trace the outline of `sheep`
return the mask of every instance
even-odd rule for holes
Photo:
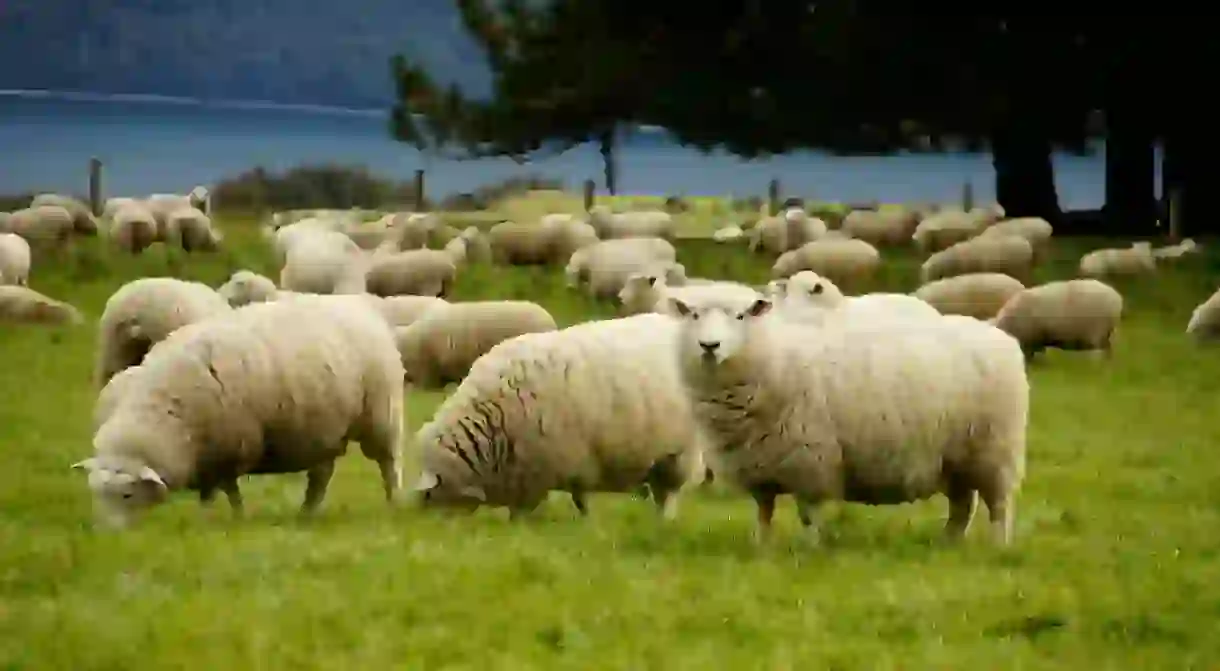
[[[117,212],[123,207],[134,204],[143,204],[143,200],[130,197],[113,197],[108,199],[104,202],[102,213],[103,218],[112,219]]]
[[[626,281],[632,274],[658,267],[667,267],[676,261],[676,250],[670,242],[660,238],[634,237],[600,241],[576,251],[570,258],[565,270],[568,286],[575,287],[587,281],[589,293],[595,297],[607,298],[616,296],[621,290]]]
[[[212,202],[211,193],[207,187],[201,185],[197,185],[186,195],[193,208],[197,209],[210,218],[212,215]]]
[[[155,217],[147,207],[141,203],[135,202],[128,202],[118,206],[113,215],[109,235],[110,239],[114,241],[120,249],[135,254],[139,254],[157,241],[157,225]]]
[[[752,495],[758,507],[758,539],[768,537],[777,495],[791,494],[796,498],[802,524],[816,537],[815,506],[831,500],[877,504],[908,502],[944,493],[951,503],[946,533],[953,539],[965,535],[979,494],[988,508],[994,539],[1001,544],[1010,543],[1016,494],[1024,474],[1029,385],[1020,348],[1014,339],[988,324],[964,317],[909,320],[889,329],[868,320],[838,320],[826,328],[810,330],[784,320],[766,318],[773,305],[768,299],[726,295],[687,301],[670,298],[671,313],[679,319],[679,346],[674,348],[686,388],[712,446],[706,457],[717,475],[736,483]]]
[[[40,205],[12,212],[8,224],[9,232],[22,236],[33,247],[39,249],[55,248],[62,250],[69,244],[74,230],[73,217],[70,211],[61,206],[51,205]]]
[[[378,310],[393,327],[400,328],[407,327],[417,321],[425,314],[434,308],[450,304],[445,299],[427,296],[399,295],[378,298]],[[368,298],[377,298],[369,294]]]
[[[390,215],[372,222],[354,222],[344,225],[340,230],[362,249],[371,251],[385,244],[392,231],[390,224]]]
[[[468,263],[482,263],[490,260],[491,252],[489,244],[486,238],[476,226],[470,226],[463,230],[446,244],[443,249],[458,266],[464,265]]]
[[[732,286],[744,291],[757,292],[751,287],[733,282],[717,281],[700,281],[687,286],[675,285],[663,272],[636,273],[631,275],[618,295],[621,313],[628,316],[645,313],[665,313],[667,297],[671,295],[685,295],[689,290],[697,293],[705,290],[726,291]],[[714,289],[703,289],[711,286]]]
[[[984,229],[980,235],[1015,235],[1024,238],[1030,242],[1036,257],[1045,254],[1049,246],[1053,233],[1053,226],[1044,219],[1039,217],[1019,217],[998,222]]]
[[[234,308],[257,302],[266,302],[276,300],[278,289],[273,281],[266,277],[248,270],[240,270],[233,273],[225,283],[216,292]]]
[[[750,251],[778,255],[797,249],[808,243],[818,240],[827,233],[828,227],[823,220],[809,217],[804,211],[796,208],[790,208],[778,216],[763,218],[748,233]]]
[[[720,243],[728,243],[737,241],[743,238],[745,234],[742,228],[736,225],[727,225],[716,230],[712,236],[713,241]]]
[[[912,239],[922,252],[934,253],[975,237],[1004,216],[1003,208],[996,204],[989,208],[974,208],[968,212],[957,209],[942,210],[922,220],[916,227]]]
[[[1187,255],[1193,255],[1199,253],[1200,248],[1194,240],[1190,238],[1186,238],[1176,245],[1171,245],[1157,248],[1152,251],[1153,256],[1158,260],[1165,260],[1170,261],[1179,259]]]
[[[1050,282],[1023,290],[1010,299],[993,319],[992,323],[1019,341],[1027,358],[1031,359],[1047,347],[1069,350],[1101,350],[1107,358],[1111,355],[1111,342],[1120,322],[1123,308],[1123,299],[1120,293],[1112,287],[1094,278]]]
[[[188,252],[197,251],[214,251],[218,249],[223,240],[223,235],[213,227],[211,219],[200,210],[194,207],[178,208],[166,216],[166,226],[168,230],[176,231],[177,236],[183,250]]]
[[[936,309],[919,299],[905,294],[873,293],[852,297],[845,296],[833,282],[810,271],[802,271],[783,281],[778,292],[782,298],[776,302],[779,309],[773,312],[793,321],[820,326],[828,319],[866,317],[870,319],[885,318],[907,319],[916,318],[940,318],[940,313]]]
[[[446,304],[429,309],[408,327],[396,329],[396,341],[408,382],[422,388],[443,388],[446,384],[459,381],[467,374],[475,360],[503,341],[522,334],[557,330],[556,322],[546,309],[530,301],[478,301]]]
[[[919,222],[916,212],[903,208],[883,208],[879,210],[854,210],[848,213],[844,219],[841,230],[847,237],[863,240],[876,247],[905,245],[909,243]]]
[[[702,457],[707,443],[681,386],[673,354],[677,324],[666,315],[646,314],[626,318],[589,322],[552,332],[522,335],[497,345],[475,363],[469,374],[416,435],[422,470],[414,490],[421,493],[422,505],[472,510],[483,505],[508,507],[513,518],[531,512],[554,490],[568,492],[581,515],[587,515],[587,492],[630,492],[646,484],[665,520],[677,516],[677,496],[686,486],[698,483],[705,470]]]
[[[939,280],[925,284],[915,291],[913,295],[929,304],[945,315],[964,315],[982,319],[988,319],[996,315],[1003,306],[1015,295],[1026,288],[1021,281],[1000,273],[969,273]]]
[[[456,278],[457,266],[452,256],[444,250],[412,249],[405,251],[374,254],[369,261],[364,278],[366,290],[370,293],[379,296],[410,295],[444,297],[448,295]]]
[[[11,233],[0,233],[0,285],[10,285],[27,286],[31,265],[31,251],[28,242],[19,235]]]
[[[140,364],[151,347],[185,325],[231,312],[231,307],[223,297],[205,284],[166,277],[149,277],[132,280],[114,292],[106,302],[100,322],[94,374],[96,386],[100,389],[116,374],[126,368]]]
[[[598,242],[597,232],[592,225],[576,220],[569,215],[558,216],[549,215],[536,224],[529,224],[507,221],[494,225],[487,233],[494,261],[499,264],[520,265],[554,265],[565,262],[578,250]]]
[[[189,196],[180,194],[152,194],[143,201],[155,218],[157,226],[157,241],[169,246],[180,246],[180,232],[169,216],[179,210],[196,207]]]
[[[1113,276],[1134,275],[1152,273],[1156,272],[1156,260],[1149,242],[1134,242],[1129,249],[1109,248],[1096,250],[1083,255],[1079,263],[1079,274],[1083,277],[1102,279]]]
[[[1201,342],[1210,342],[1220,338],[1220,289],[1193,310],[1185,332]]]
[[[244,508],[237,480],[243,475],[307,472],[307,485],[301,514],[310,514],[320,505],[334,470],[335,460],[344,454],[349,440],[358,442],[364,455],[378,464],[385,498],[393,504],[401,487],[403,420],[402,372],[390,328],[371,311],[331,296],[250,305],[229,314],[182,328],[150,351],[145,361],[123,379],[93,437],[93,456],[72,465],[87,472],[97,521],[120,527],[129,525],[143,512],[181,488],[198,491],[201,503],[210,504],[217,490],[223,491],[236,515]]]
[[[36,195],[32,200],[29,207],[48,206],[57,206],[65,209],[71,214],[73,225],[73,231],[78,235],[95,236],[98,232],[98,222],[88,206],[75,198],[49,193]]]
[[[349,244],[341,243],[333,234],[343,234],[339,229],[330,222],[317,218],[307,218],[276,229],[263,229],[269,232],[268,236],[272,244],[277,260],[281,263],[285,262],[290,249],[300,241],[317,233],[333,240],[332,244],[339,246],[354,253],[360,251],[360,247],[348,237]]]
[[[441,219],[435,213],[396,213],[385,216],[376,223],[388,229],[383,242],[387,250],[402,251],[427,248],[429,242],[444,225]]]
[[[670,213],[658,210],[647,210],[624,212],[613,212],[604,206],[595,206],[589,210],[589,222],[599,238],[604,240],[630,238],[659,238],[671,241],[676,238],[676,225]]]
[[[25,286],[9,285],[0,284],[0,323],[19,324],[58,324],[79,325],[84,322],[84,317],[77,308],[65,302],[56,300]]]
[[[279,287],[291,291],[319,294],[334,294],[361,293],[365,291],[365,263],[361,249],[346,236],[336,231],[310,230],[295,237],[288,248],[284,265],[281,269]]]
[[[921,284],[944,278],[973,273],[1003,273],[1023,282],[1029,278],[1034,257],[1033,245],[1023,237],[1012,235],[984,235],[961,242],[933,254],[926,259],[920,270]]]
[[[771,274],[774,279],[786,278],[802,270],[810,270],[843,286],[857,286],[868,280],[880,267],[881,259],[879,251],[870,244],[862,240],[827,239],[811,242],[781,255],[772,266]]]

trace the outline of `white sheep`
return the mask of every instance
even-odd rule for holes
[[[699,280],[688,285],[674,285],[666,273],[657,271],[645,273],[637,273],[630,276],[618,296],[621,312],[625,315],[648,313],[667,313],[667,297],[671,295],[683,296],[689,294],[696,295],[705,291],[728,291],[737,290],[758,293],[755,289],[746,285],[733,282],[704,280]]]
[[[881,258],[879,251],[870,244],[862,240],[848,239],[822,239],[804,245],[781,255],[772,266],[772,278],[781,280],[805,269],[829,278],[838,284],[849,287],[858,287],[872,277],[880,266]]]
[[[227,281],[217,289],[217,293],[229,303],[234,308],[257,302],[266,302],[276,300],[278,289],[272,280],[264,276],[249,270],[240,270],[233,273]]]
[[[470,226],[463,230],[445,245],[443,250],[459,267],[468,263],[483,263],[491,260],[491,249],[486,237],[476,226]]]
[[[587,281],[589,293],[596,297],[615,297],[631,275],[660,267],[666,267],[676,261],[676,250],[670,242],[660,238],[633,237],[598,241],[573,253],[565,269],[568,286],[575,287]]]
[[[401,443],[403,432],[402,372],[390,328],[372,311],[332,297],[254,304],[219,318],[194,324],[178,331],[150,351],[144,362],[122,378],[120,390],[105,401],[109,406],[93,437],[94,456],[72,465],[86,471],[98,521],[122,527],[175,490],[198,490],[201,502],[210,503],[218,489],[224,492],[235,512],[243,510],[237,479],[244,475],[307,472],[307,486],[301,513],[310,513],[322,502],[337,459],[346,452],[349,440],[358,442],[365,456],[378,464],[385,496],[392,503],[401,487]]]
[[[337,225],[330,221],[321,218],[311,217],[274,229],[268,228],[264,229],[265,235],[269,238],[278,261],[284,264],[289,250],[300,241],[310,237],[315,233],[321,233],[326,237],[331,237],[335,233],[342,233]],[[359,246],[349,239],[350,245],[342,245],[346,250],[360,250]]]
[[[1053,227],[1048,221],[1039,217],[1020,217],[997,222],[983,230],[980,235],[990,236],[995,235],[1013,235],[1024,238],[1030,242],[1036,256],[1044,255],[1049,247],[1053,233]]]
[[[815,506],[833,500],[877,504],[908,502],[944,493],[951,504],[946,530],[951,537],[961,537],[969,526],[978,494],[987,506],[996,541],[1007,544],[1011,538],[1016,494],[1024,473],[1029,387],[1021,350],[1014,339],[988,324],[967,318],[918,319],[885,328],[867,320],[838,320],[824,328],[811,330],[783,319],[765,318],[773,304],[766,299],[744,300],[737,296],[707,297],[689,302],[671,299],[672,312],[680,318],[680,342],[675,351],[699,420],[710,434],[709,460],[715,473],[750,492],[758,505],[759,537],[768,535],[777,495],[792,494],[797,500],[802,523],[816,533]]]
[[[1179,259],[1185,256],[1198,254],[1200,250],[1200,246],[1191,238],[1186,238],[1179,243],[1174,245],[1170,245],[1154,249],[1152,253],[1157,260],[1165,260],[1170,261]]]
[[[1082,256],[1079,265],[1079,274],[1084,277],[1099,279],[1115,276],[1133,275],[1153,273],[1156,271],[1156,260],[1149,242],[1134,242],[1129,248],[1107,248],[1095,250]]]
[[[1193,310],[1185,332],[1202,342],[1210,342],[1220,338],[1220,289],[1201,303]]]
[[[143,203],[133,201],[120,204],[112,216],[109,234],[109,238],[122,250],[135,254],[141,253],[157,241],[157,224],[154,215]]]
[[[991,321],[994,325],[1017,339],[1028,358],[1032,358],[1047,347],[1069,350],[1101,350],[1106,356],[1110,356],[1112,339],[1119,325],[1123,308],[1123,297],[1112,287],[1093,278],[1051,282],[1024,290],[1011,298]]]
[[[0,284],[0,324],[58,324],[79,325],[84,322],[84,317],[77,308],[65,302],[54,299],[25,286],[9,285]]]
[[[200,209],[194,207],[178,208],[168,214],[166,220],[168,229],[177,232],[178,238],[183,250],[188,252],[197,251],[216,251],[224,239],[220,231],[214,228],[211,219]]]
[[[811,217],[800,208],[789,208],[778,216],[765,218],[756,223],[747,233],[749,241],[748,249],[752,252],[762,252],[774,255],[797,249],[826,235],[828,228],[823,220]]]
[[[589,209],[589,223],[601,240],[632,238],[660,238],[672,241],[676,238],[676,224],[669,213],[658,210],[645,210],[622,212],[614,212],[604,206],[599,205]]]
[[[364,277],[365,288],[369,293],[380,296],[411,295],[444,297],[449,294],[457,275],[457,264],[452,253],[445,250],[434,250],[425,248],[396,252],[379,251],[368,259]]]
[[[116,290],[106,302],[99,324],[99,336],[95,365],[95,382],[98,388],[103,387],[114,375],[128,367],[139,365],[152,346],[183,326],[230,312],[230,306],[222,296],[205,284],[166,277],[148,277],[131,281]]]
[[[396,341],[408,382],[422,388],[439,388],[462,379],[476,360],[501,342],[521,334],[557,330],[556,322],[546,309],[535,303],[527,301],[506,300],[451,303],[429,309],[407,327],[396,329]]]
[[[944,278],[973,273],[1002,273],[1024,282],[1030,277],[1034,256],[1033,245],[1023,237],[1012,235],[982,235],[959,243],[934,253],[925,260],[920,269],[921,284]]]
[[[88,206],[77,199],[72,197],[49,193],[36,195],[31,202],[30,207],[36,207],[45,205],[62,207],[68,211],[72,218],[74,232],[79,235],[92,236],[98,234],[98,222]]]
[[[407,327],[417,321],[425,314],[434,308],[450,304],[445,299],[427,296],[403,295],[383,297],[379,298],[368,294],[369,299],[377,299],[377,308],[390,324],[397,328]]]
[[[926,283],[914,292],[913,296],[924,301],[945,315],[964,315],[982,319],[993,318],[1010,299],[1026,288],[1021,281],[1000,273],[969,273]]]
[[[855,318],[879,319],[888,317],[898,319],[927,318],[940,318],[940,313],[936,309],[918,298],[903,294],[873,293],[850,297],[844,295],[835,283],[810,271],[802,271],[781,282],[779,293],[783,297],[776,302],[778,309],[775,313],[796,322],[814,325],[824,324],[828,319]]]
[[[738,241],[743,238],[745,234],[743,230],[740,226],[730,224],[717,229],[712,236],[713,241],[720,243],[726,243]]]
[[[990,207],[973,209],[967,212],[960,209],[946,209],[926,217],[916,227],[911,239],[924,253],[935,253],[972,238],[980,234],[987,228],[1004,217],[1004,209],[996,204]]]
[[[487,232],[493,258],[497,264],[520,265],[558,265],[567,262],[574,252],[584,247],[597,243],[599,238],[593,226],[566,214],[546,215],[536,224],[507,221],[496,224]]]
[[[840,231],[848,237],[863,240],[876,247],[905,245],[909,243],[920,220],[914,211],[901,207],[887,207],[876,210],[853,210],[846,215]]]
[[[628,492],[646,483],[665,518],[676,515],[676,494],[703,476],[704,437],[680,382],[674,355],[676,323],[665,315],[647,314],[619,319],[588,322],[557,331],[519,336],[496,346],[476,362],[466,378],[415,436],[423,469],[417,486],[425,504],[471,509],[481,505],[507,506],[515,517],[535,509],[551,491],[567,491],[580,513],[587,514],[585,495],[591,492]]]
[[[10,216],[8,223],[9,232],[20,235],[33,247],[39,249],[55,249],[62,250],[70,243],[74,230],[73,218],[71,212],[63,207],[55,205],[40,205],[15,211]]]
[[[285,290],[318,294],[364,293],[366,264],[364,253],[350,238],[336,231],[311,230],[295,236],[288,247],[284,265],[281,269],[279,286]]]
[[[31,267],[31,251],[28,242],[19,235],[11,233],[0,233],[0,285],[8,284],[12,285],[27,286]]]

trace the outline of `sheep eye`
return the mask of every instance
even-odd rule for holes
[[[816,284],[811,291],[811,294],[814,295],[819,294],[823,292],[823,286],[820,284]]]
[[[745,313],[739,313],[735,318],[739,321],[743,321],[745,317]]]

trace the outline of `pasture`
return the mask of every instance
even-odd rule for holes
[[[827,506],[820,548],[805,543],[790,501],[782,503],[771,545],[753,544],[754,504],[720,483],[685,496],[676,522],[664,524],[648,503],[617,494],[592,497],[590,519],[581,521],[565,496],[557,496],[525,521],[510,523],[504,511],[482,511],[471,517],[426,514],[407,505],[391,511],[383,504],[375,466],[353,450],[341,461],[326,501],[315,520],[297,520],[304,476],[261,477],[245,480],[247,518],[234,521],[223,504],[206,511],[183,493],[122,534],[93,531],[85,477],[67,467],[91,452],[93,327],[25,327],[0,330],[0,561],[0,669],[634,669],[1153,669],[1220,668],[1220,354],[1195,345],[1182,334],[1191,311],[1220,282],[1220,258],[1207,254],[1162,269],[1153,282],[1117,282],[1128,303],[1112,362],[1086,354],[1053,352],[1031,367],[1033,397],[1027,475],[1017,506],[1014,547],[998,550],[988,542],[981,514],[966,543],[942,542],[945,500],[893,507]],[[86,240],[63,263],[37,265],[30,286],[80,307],[94,321],[117,286],[139,276],[172,275],[220,285],[234,269],[248,268],[276,277],[276,269],[250,221],[221,218],[227,248],[218,254],[189,256],[156,248],[133,260]],[[565,287],[560,270],[475,267],[459,276],[455,299],[522,298],[538,301],[566,324],[614,313]],[[770,264],[740,249],[693,238],[677,245],[689,274],[761,282]],[[1071,277],[1081,253],[1105,241],[1060,240],[1038,279]],[[887,252],[881,290],[915,289],[918,263],[912,253]],[[410,429],[427,420],[444,394],[412,392],[407,399]]]

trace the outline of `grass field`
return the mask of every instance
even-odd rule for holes
[[[474,669],[1138,669],[1220,669],[1220,354],[1198,348],[1181,334],[1191,309],[1220,282],[1220,258],[1187,260],[1144,286],[1121,284],[1129,305],[1113,361],[1056,352],[1031,370],[1034,391],[1028,474],[1017,508],[1015,547],[996,550],[980,525],[957,547],[940,541],[945,501],[883,508],[830,506],[820,549],[803,544],[790,502],[781,512],[772,545],[753,545],[754,506],[744,496],[716,487],[689,495],[675,523],[662,525],[649,504],[620,495],[593,497],[591,519],[582,522],[561,496],[521,523],[510,523],[502,510],[460,519],[383,506],[375,467],[353,451],[341,464],[319,517],[306,523],[295,518],[303,477],[258,477],[245,484],[248,518],[235,522],[224,505],[203,512],[193,496],[182,494],[124,534],[93,532],[85,478],[67,466],[90,453],[92,327],[0,330],[0,439],[6,462],[0,473],[0,669]],[[76,304],[95,320],[107,296],[123,282],[144,275],[172,274],[216,284],[243,266],[276,274],[248,224],[228,220],[226,252],[187,260],[156,249],[133,261],[85,243],[60,267],[36,267],[32,286]],[[557,272],[475,268],[459,280],[458,298],[530,297],[568,323],[612,312],[567,292]],[[766,278],[767,264],[705,241],[683,241],[678,252],[689,273],[756,281]],[[1042,278],[1067,276],[1091,242],[1062,242]],[[906,291],[914,287],[915,259],[896,254],[882,285]],[[407,405],[412,427],[427,419],[443,394],[412,394]]]

